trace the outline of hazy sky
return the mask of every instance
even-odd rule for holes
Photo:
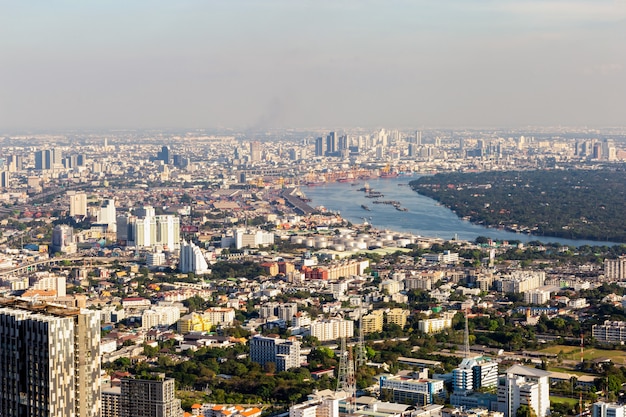
[[[342,127],[392,127],[570,125],[607,126],[626,125],[626,0],[219,0],[30,1],[0,0],[0,130],[57,128]]]

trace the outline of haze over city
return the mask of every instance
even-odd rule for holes
[[[252,1],[20,2],[0,2],[0,80],[0,131],[90,128],[211,128],[334,127],[513,126],[538,125],[603,126],[623,125],[626,102],[626,2],[622,1],[338,1],[270,1]]]

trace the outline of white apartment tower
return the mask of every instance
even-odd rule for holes
[[[109,225],[108,226],[109,231],[114,232],[116,231],[116,212],[115,201],[112,199],[106,199],[103,203],[98,214],[97,219],[97,223]]]
[[[128,217],[127,222],[127,234],[128,244],[140,248],[160,248],[170,251],[180,249],[180,220],[177,216],[169,215],[155,215],[153,207],[144,207],[133,211],[137,215]]]
[[[68,194],[70,206],[70,216],[74,217],[81,216],[87,216],[87,196],[85,192],[68,191],[67,196]]]
[[[206,260],[199,247],[198,247],[192,242],[183,241],[180,247],[180,253],[179,270],[183,273],[192,272],[196,274],[202,274],[208,272],[208,265]]]

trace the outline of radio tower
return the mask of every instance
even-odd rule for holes
[[[364,342],[364,335],[362,319],[362,312],[361,305],[359,305],[359,338],[358,343],[356,346],[356,353],[355,364],[356,368],[364,365],[367,361],[367,357]]]
[[[346,348],[346,339],[345,337],[341,339],[341,348],[336,392],[343,391],[347,394],[346,399],[346,413],[349,414],[352,412],[354,397],[356,393],[354,364],[351,352]]]
[[[470,351],[469,339],[468,320],[468,310],[465,310],[465,320],[464,341],[464,354],[465,358],[469,358],[471,354]]]
[[[581,364],[583,363],[584,347],[584,337],[582,332],[581,330],[580,345],[581,359]],[[583,398],[582,389],[579,394],[579,416],[583,416]]]

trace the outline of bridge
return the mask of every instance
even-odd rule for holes
[[[51,258],[26,264],[13,268],[0,271],[0,277],[23,274],[36,271],[38,269],[43,266],[58,265],[67,261],[74,263],[78,262],[101,263],[111,263],[115,261],[128,261],[134,258],[110,257],[60,257],[58,258]]]

